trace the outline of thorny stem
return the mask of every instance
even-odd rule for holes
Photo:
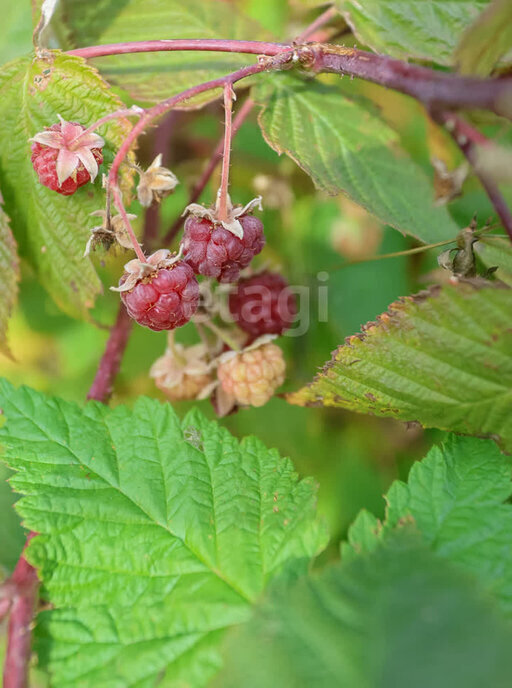
[[[187,206],[198,201],[209,180],[222,157],[224,146],[224,136],[219,141],[204,171],[192,190],[189,197]],[[232,139],[236,134],[254,106],[254,101],[248,96],[238,111],[233,120],[232,127]],[[163,239],[163,244],[167,245],[171,243],[179,231],[184,221],[184,216],[180,215],[175,221]]]
[[[295,47],[297,50],[309,48],[313,58],[312,70],[318,72],[329,72],[361,78],[409,95],[430,108],[444,109],[473,108],[485,109],[512,118],[512,78],[494,78],[486,79],[467,77],[435,70],[369,52],[333,44],[313,43]],[[293,47],[288,44],[229,40],[195,39],[133,42],[90,47],[73,50],[68,53],[86,58],[127,53],[178,50],[192,50],[246,53],[271,56],[283,55]]]
[[[312,69],[318,72],[328,72],[360,78],[400,92],[415,98],[429,110],[447,110],[463,108],[472,108],[485,109],[512,118],[512,78],[495,78],[485,79],[461,76],[457,74],[438,71],[385,56],[343,46],[317,43],[309,46],[313,56]]]
[[[291,47],[289,44],[274,43],[255,41],[229,40],[214,39],[174,39],[166,40],[139,41],[93,46],[71,50],[66,53],[87,59],[112,55],[146,52],[179,51],[202,51],[231,52],[247,54],[274,56]]]
[[[484,146],[490,143],[488,138],[460,117],[452,113],[440,112],[431,112],[432,117],[435,121],[444,126],[468,161],[472,165],[475,172],[486,192],[509,237],[512,241],[512,214],[496,183],[485,173],[477,163],[476,146]]]
[[[28,681],[29,663],[31,652],[31,630],[33,617],[37,600],[37,594],[39,583],[35,569],[31,566],[22,554],[9,581],[13,588],[10,609],[7,646],[3,676],[3,688],[28,688]],[[36,533],[31,532],[27,537],[25,548]]]
[[[318,16],[316,20],[311,23],[304,31],[295,38],[294,43],[298,44],[306,42],[309,39],[321,28],[339,14],[338,10],[333,6],[331,6]]]
[[[228,219],[228,198],[229,172],[231,151],[232,129],[232,106],[234,95],[231,83],[225,83],[224,88],[225,129],[224,135],[224,139],[222,165],[221,182],[218,195],[218,216],[219,220],[224,221]]]

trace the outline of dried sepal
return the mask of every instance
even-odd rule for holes
[[[169,344],[163,356],[156,360],[150,371],[150,375],[155,381],[156,386],[164,392],[169,399],[177,401],[206,398],[211,392],[215,383],[211,374],[215,364],[210,358],[210,352],[206,345],[202,343],[189,347],[174,343],[173,332],[169,336]]]
[[[172,171],[162,166],[162,154],[158,154],[146,171],[139,170],[140,181],[137,190],[138,199],[142,206],[149,207],[153,201],[159,202],[173,191],[179,181]]]
[[[117,287],[110,287],[111,291],[122,292],[131,291],[139,281],[160,269],[170,267],[181,259],[181,253],[173,253],[167,249],[160,249],[145,259],[144,263],[138,259],[133,259],[124,265],[124,270],[128,275],[124,283]]]
[[[200,204],[196,203],[189,204],[185,209],[183,215],[191,214],[201,218],[207,218],[215,224],[219,224],[240,239],[242,239],[244,234],[242,226],[238,218],[251,212],[256,206],[261,212],[262,208],[262,197],[258,196],[244,206],[241,205],[233,206],[228,195],[227,210],[227,219],[221,220],[218,214],[219,199],[214,207],[206,207]]]
[[[91,228],[91,235],[87,242],[83,257],[89,256],[90,252],[100,245],[107,250],[115,243],[126,249],[132,249],[132,244],[123,219],[121,215],[109,216],[105,210],[96,210],[89,215],[96,217],[101,217],[103,221],[101,225]],[[128,220],[135,220],[137,215],[127,214]]]
[[[91,149],[101,149],[105,144],[104,139],[96,133],[87,131],[82,125],[66,121],[59,115],[60,125],[56,125],[36,134],[29,141],[45,146],[59,150],[56,162],[56,169],[58,181],[61,186],[72,175],[81,163],[89,174],[93,183],[98,173],[98,163]]]

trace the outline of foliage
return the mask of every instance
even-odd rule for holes
[[[497,686],[507,686],[511,662],[506,648],[510,640],[510,626],[496,608],[496,598],[510,619],[510,590],[512,571],[508,557],[502,558],[510,549],[510,529],[511,505],[502,503],[511,495],[510,463],[489,441],[451,436],[445,445],[433,448],[424,460],[413,465],[407,484],[395,482],[387,494],[387,516],[383,524],[368,512],[362,512],[349,531],[349,543],[342,543],[342,563],[329,566],[321,575],[306,575],[293,584],[274,586],[252,620],[230,639],[227,649],[228,663],[217,684],[230,687],[270,685],[273,680],[284,686],[376,685],[381,686],[480,686],[488,681]]]
[[[180,421],[170,407],[141,397],[132,411],[120,406],[113,410],[92,401],[85,409],[2,382],[0,402],[7,421],[0,433],[7,463],[19,472],[10,484],[26,496],[17,504],[25,526],[41,534],[31,545],[27,557],[39,569],[54,610],[41,614],[37,631],[40,654],[48,664],[55,686],[136,685],[167,671],[169,675],[163,685],[177,685],[180,676],[200,687],[219,665],[218,646],[223,629],[247,619],[250,607],[269,581],[282,569],[299,570],[324,544],[323,530],[314,519],[314,491],[310,482],[299,482],[289,461],[266,449],[256,438],[245,438],[241,444],[216,424],[193,411]]]
[[[285,152],[311,176],[318,188],[332,194],[343,191],[383,222],[412,235],[426,243],[439,241],[453,236],[457,229],[446,208],[433,208],[433,189],[418,166],[398,147],[398,136],[378,116],[371,104],[350,99],[337,88],[304,82],[295,78],[278,75],[255,89],[255,99],[265,105],[259,119],[266,141],[279,153]]]
[[[459,37],[481,11],[489,5],[490,0],[456,0],[452,2],[415,0],[397,3],[392,0],[367,0],[364,4],[353,0],[337,0],[336,5],[349,22],[360,40],[377,52],[381,52],[402,58],[417,58],[431,60],[440,64],[452,64],[454,51]]]
[[[504,0],[23,0],[2,15],[0,58],[0,655],[8,684],[35,688],[498,687],[510,684],[512,639],[512,124],[506,114],[512,50],[510,3]],[[228,311],[228,285],[203,277],[224,260],[223,245],[237,252],[228,228],[240,230],[235,218],[252,211],[264,227],[266,244],[243,276],[276,271],[297,295],[297,322],[273,343],[251,340]],[[65,198],[37,182],[31,162],[31,138],[62,119],[86,126],[106,139],[96,181]],[[154,332],[129,321],[112,287],[127,270],[151,306],[151,253],[161,270],[162,305],[187,288],[178,282],[175,260],[191,260],[187,271],[204,296],[194,318],[176,331]],[[208,244],[201,276],[189,255],[174,257],[181,240],[180,222],[185,207],[217,224],[207,231],[200,222],[198,243]],[[42,584],[36,594],[14,571],[28,531],[36,532],[24,555]],[[224,50],[171,50],[168,41],[220,39]],[[169,111],[167,99],[218,78],[218,84]],[[238,128],[229,155],[217,167],[213,151],[229,150],[230,109]],[[125,43],[113,56],[91,57],[91,46]],[[229,87],[227,74],[251,65],[251,75]],[[230,396],[219,370],[230,370],[238,397]],[[458,128],[438,126],[448,111],[457,110]],[[285,383],[265,406],[286,362]],[[49,26],[35,32],[42,11],[50,12]],[[275,356],[265,358],[260,347],[270,346]]]
[[[485,434],[493,437],[508,451],[512,451],[512,439],[509,415],[511,400],[512,363],[511,358],[511,323],[508,316],[511,312],[512,298],[510,288],[469,282],[432,290],[395,302],[375,323],[368,323],[359,335],[353,335],[333,354],[333,358],[310,385],[289,396],[289,402],[300,404],[323,404],[419,422],[426,426],[472,434]]]

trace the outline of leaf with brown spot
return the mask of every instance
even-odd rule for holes
[[[507,451],[512,452],[512,291],[507,285],[479,280],[468,280],[457,284],[432,288],[413,297],[404,297],[396,302],[374,322],[363,327],[362,333],[350,337],[334,353],[332,359],[309,385],[286,397],[290,403],[304,406],[320,404],[409,421],[418,420],[424,427],[433,427],[465,434],[492,437]]]

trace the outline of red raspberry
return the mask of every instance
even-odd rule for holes
[[[62,121],[33,136],[31,161],[41,184],[63,195],[70,195],[75,193],[78,188],[95,179],[98,172],[98,166],[104,161],[101,148],[104,144],[103,138],[94,133],[84,133],[85,129],[81,124]]]
[[[132,288],[120,293],[129,315],[141,325],[156,331],[169,330],[179,327],[187,323],[197,310],[199,298],[199,287],[193,271],[189,265],[183,261],[178,261],[167,267],[159,267],[144,277],[139,277]],[[120,287],[124,284],[131,275],[127,270],[121,278]]]
[[[237,218],[243,229],[243,237],[239,238],[230,231],[210,219],[190,215],[185,222],[182,244],[184,253],[184,258],[191,266],[196,274],[217,278],[219,282],[232,282],[237,280],[241,269],[247,267],[254,256],[261,252],[265,244],[265,240],[262,221],[251,215],[247,215]]]
[[[255,337],[265,334],[281,334],[286,330],[290,328],[297,312],[296,298],[285,279],[279,274],[266,271],[240,281],[235,290],[229,297],[229,305],[230,311],[236,323],[246,332]]]

